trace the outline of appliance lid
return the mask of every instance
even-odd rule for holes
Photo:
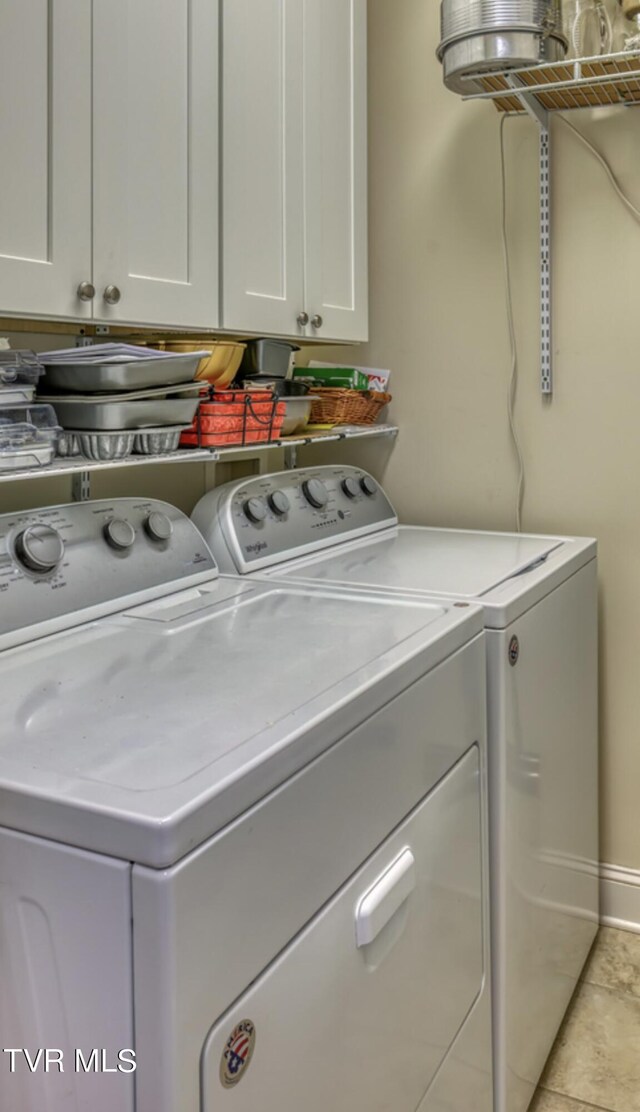
[[[158,867],[171,864],[232,820],[483,629],[480,608],[358,596],[223,578],[206,585],[1,654],[0,803],[5,826]]]
[[[462,531],[403,526],[385,532],[371,539],[342,547],[303,563],[276,571],[277,578],[353,587],[358,585],[375,590],[381,589],[409,593],[422,591],[444,597],[480,600],[501,584],[542,563],[566,542],[561,538]]]

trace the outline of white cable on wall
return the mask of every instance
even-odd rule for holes
[[[522,522],[522,511],[525,489],[525,466],[515,420],[515,405],[517,394],[519,363],[514,318],[511,273],[507,229],[507,194],[504,126],[508,115],[502,115],[500,125],[501,183],[502,189],[501,212],[502,239],[507,317],[511,357],[511,372],[508,391],[507,406],[510,432],[518,463],[518,477],[515,518],[517,531],[521,532]],[[557,114],[557,118],[570,130],[600,164],[617,196],[633,217],[640,223],[640,209],[634,205],[619,184],[608,161],[580,131],[561,114]]]
[[[507,405],[510,433],[517,459],[518,471],[515,518],[517,532],[521,532],[522,524],[522,511],[525,488],[525,467],[515,420],[515,405],[517,394],[519,363],[514,319],[511,274],[507,229],[507,202],[506,169],[504,134],[504,126],[507,117],[503,115],[500,122],[501,181],[502,189],[501,214],[502,240],[507,318],[511,358],[511,371],[508,389]]]
[[[640,211],[630,200],[624,192],[618,182],[609,164],[605,158],[589,140],[571,123],[563,115],[558,114],[558,118],[576,137],[589,151],[603,168],[614,190],[621,201],[636,220],[640,221]]]

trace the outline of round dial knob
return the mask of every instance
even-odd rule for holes
[[[365,476],[361,479],[360,484],[361,488],[365,495],[371,497],[377,493],[378,488],[376,483],[370,476]]]
[[[168,542],[173,534],[173,525],[169,517],[164,513],[160,511],[152,511],[147,518],[145,524],[145,531],[151,539],[157,542]]]
[[[314,507],[320,509],[326,506],[329,498],[328,492],[326,486],[321,480],[315,479],[310,479],[302,484],[303,493],[308,502]]]
[[[104,534],[109,545],[116,550],[124,551],[132,547],[135,541],[135,531],[132,525],[127,521],[123,519],[114,518],[105,525]]]
[[[259,524],[265,520],[267,513],[267,508],[265,502],[260,498],[250,498],[245,501],[243,508],[245,514],[249,521],[255,524]]]
[[[352,478],[347,478],[342,481],[342,490],[347,497],[351,499],[356,498],[360,491],[360,487],[356,479]]]
[[[286,494],[280,490],[276,490],[268,497],[269,505],[273,512],[279,516],[283,516],[287,514],[290,508],[290,502]]]
[[[53,572],[61,561],[64,554],[64,543],[58,532],[52,527],[45,525],[33,525],[28,527],[16,538],[15,547],[16,556],[21,564],[30,570],[41,574]]]

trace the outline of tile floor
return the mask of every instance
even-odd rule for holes
[[[529,1112],[640,1112],[640,936],[604,927],[599,935],[542,1079],[539,1092]]]

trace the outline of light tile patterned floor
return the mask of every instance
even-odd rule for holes
[[[640,936],[603,927],[600,933],[542,1079],[540,1090],[529,1112],[640,1112]]]

